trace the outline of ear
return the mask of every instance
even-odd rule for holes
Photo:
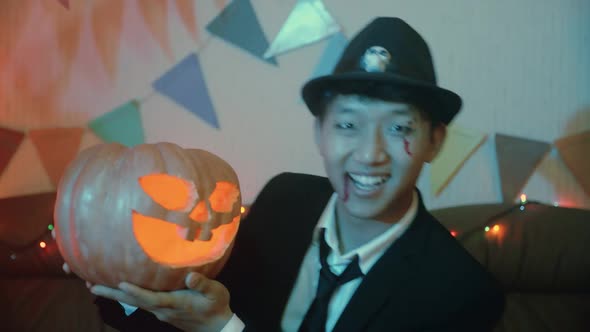
[[[447,131],[447,126],[441,123],[436,125],[436,127],[432,128],[430,135],[431,135],[430,140],[430,150],[428,155],[425,162],[429,163],[433,161],[439,153],[442,148],[444,142],[446,137]]]
[[[320,147],[321,139],[321,122],[319,119],[319,117],[316,117],[314,121],[314,139],[315,143],[318,148]]]

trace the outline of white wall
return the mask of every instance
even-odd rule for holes
[[[364,1],[354,0],[325,0],[325,4],[349,37],[376,15],[400,16],[422,33],[431,46],[441,85],[458,92],[464,99],[465,107],[456,120],[458,124],[491,134],[497,132],[550,142],[565,135],[590,129],[590,0],[520,0],[516,1],[424,0],[403,1],[399,0]],[[217,38],[208,38],[204,27],[217,13],[212,1],[196,1],[203,42],[197,46],[175,17],[169,26],[176,60],[170,61],[153,44],[140,51],[131,38],[124,39],[126,46],[121,48],[119,75],[117,80],[97,88],[91,84],[71,84],[63,103],[70,106],[67,113],[46,126],[79,123],[102,114],[132,98],[150,95],[150,83],[190,51],[198,51],[210,92],[222,130],[213,129],[196,117],[159,95],[151,95],[141,105],[148,142],[171,141],[184,146],[208,149],[224,158],[234,166],[240,177],[245,201],[250,202],[268,179],[281,171],[290,171],[323,174],[323,169],[312,138],[312,118],[299,99],[299,88],[309,77],[326,44],[322,42],[278,56],[279,67],[272,66]],[[430,194],[427,171],[419,182],[428,206],[433,207],[482,202],[499,201],[499,189],[493,154],[493,140],[489,139],[468,162],[438,198]],[[589,200],[553,151],[531,178],[525,189],[530,198],[547,202],[559,200],[571,205],[590,208]],[[295,4],[295,0],[251,0],[269,41],[273,39]],[[0,114],[3,123],[25,126],[28,121],[15,115]],[[3,191],[5,196],[18,191],[42,191],[42,187],[12,188]],[[39,110],[26,110],[31,125],[42,126],[33,113]],[[96,139],[88,139],[85,144],[92,144]],[[129,28],[122,33],[130,37]]]

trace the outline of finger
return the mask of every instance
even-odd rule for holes
[[[135,285],[124,282],[119,284],[119,288],[128,294],[136,298],[140,302],[144,303],[144,307],[145,306],[152,308],[170,308],[174,306],[172,298],[166,293],[158,293],[139,287]]]
[[[63,263],[62,267],[63,271],[67,274],[70,274],[71,273],[71,269],[70,269],[68,264],[67,263]]]
[[[200,292],[204,296],[210,299],[215,299],[219,297],[219,293],[222,289],[219,283],[213,280],[209,279],[201,274],[195,272],[191,272],[186,276],[185,282],[188,288],[195,291]]]
[[[91,293],[98,296],[110,299],[115,301],[122,302],[129,305],[137,307],[141,307],[143,305],[137,299],[123,291],[118,289],[115,289],[100,285],[95,285],[90,288]]]

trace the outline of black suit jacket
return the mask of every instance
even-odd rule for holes
[[[494,279],[424,207],[420,198],[417,216],[409,228],[384,254],[365,277],[335,325],[334,331],[490,331],[501,316],[504,306],[504,295]],[[301,262],[312,239],[313,230],[333,191],[332,187],[326,178],[304,174],[284,173],[272,179],[260,193],[240,227],[231,256],[218,278],[231,292],[231,309],[245,322],[248,331],[280,331],[282,314],[297,277]]]

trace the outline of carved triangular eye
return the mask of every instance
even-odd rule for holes
[[[216,186],[213,192],[209,198],[210,205],[213,211],[221,213],[227,213],[232,211],[234,205],[237,201],[240,194],[239,190],[235,184],[229,182],[219,181],[221,182],[216,182]]]
[[[139,178],[139,183],[145,193],[157,203],[168,210],[181,211],[188,212],[198,198],[198,194],[194,183],[172,175],[164,174],[149,174]]]

